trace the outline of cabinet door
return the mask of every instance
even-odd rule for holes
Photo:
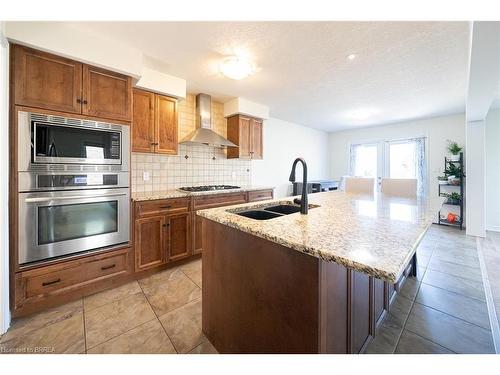
[[[132,95],[131,78],[127,76],[113,72],[90,66],[84,64],[83,69],[83,114],[112,119],[131,121],[131,109]]]
[[[251,144],[251,149],[250,154],[252,159],[263,159],[263,124],[262,120],[258,119],[252,119],[251,124],[250,138]]]
[[[135,219],[135,246],[136,272],[164,264],[166,261],[166,247],[167,241],[166,234],[167,224],[165,216],[155,216],[144,218]]]
[[[177,154],[178,146],[178,139],[177,102],[175,99],[168,97],[159,95],[155,95],[155,152],[166,154]]]
[[[133,89],[133,109],[132,132],[132,152],[154,152],[154,94],[143,90]]]
[[[370,276],[359,272],[352,271],[351,288],[351,304],[351,353],[359,353],[363,348],[367,340],[371,334],[371,315],[372,311],[371,304],[371,299],[372,295],[370,281]]]
[[[82,107],[81,103],[82,89],[82,64],[68,59],[16,45],[12,45],[12,60],[14,72],[14,100],[16,104],[73,113],[81,113]]]
[[[191,237],[192,235],[190,221],[191,223],[191,215],[187,213],[177,215],[167,216],[168,238],[168,260],[173,261],[187,257],[191,255]]]
[[[240,116],[239,127],[239,154],[240,158],[251,158],[251,129],[252,125],[251,124],[252,120],[249,118]]]
[[[202,252],[202,218],[195,213],[193,214],[194,234],[194,249],[193,254],[198,254]]]

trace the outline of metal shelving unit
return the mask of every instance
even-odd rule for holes
[[[459,164],[461,171],[460,181],[459,185],[449,184],[438,184],[438,195],[442,196],[443,192],[441,190],[442,186],[455,187],[460,187],[460,199],[459,203],[443,203],[446,205],[459,206],[459,212],[460,220],[455,222],[450,222],[447,220],[441,219],[441,211],[438,212],[438,224],[441,225],[459,227],[462,231],[463,227],[463,213],[464,195],[465,185],[464,187],[465,179],[464,181],[465,175],[464,164],[463,153],[460,153],[460,157],[458,161],[454,161],[446,157],[445,158],[445,163],[444,161],[445,169],[446,170],[449,164]]]

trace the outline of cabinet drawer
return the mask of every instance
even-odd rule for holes
[[[90,283],[119,275],[128,273],[130,270],[129,263],[130,249],[117,250],[119,251],[98,255],[93,257],[85,258],[23,272],[20,275],[24,291],[20,297],[24,300],[34,297],[58,293],[79,287]]]
[[[246,192],[241,193],[227,194],[202,196],[194,198],[194,209],[196,210],[205,209],[238,204],[246,203]]]
[[[177,213],[186,212],[189,210],[190,202],[190,198],[177,198],[173,199],[157,200],[150,201],[146,201],[136,202],[135,205],[136,215],[137,217],[145,215],[156,215],[164,213]]]
[[[271,199],[273,198],[273,190],[262,190],[258,191],[249,191],[248,194],[248,202],[252,202]]]

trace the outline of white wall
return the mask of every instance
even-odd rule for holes
[[[464,114],[457,114],[399,123],[388,125],[331,133],[329,142],[330,152],[331,177],[338,180],[342,176],[348,174],[349,166],[349,156],[350,144],[355,142],[375,140],[388,140],[423,136],[427,137],[428,179],[428,191],[430,196],[436,196],[438,192],[437,176],[442,175],[444,168],[444,157],[446,153],[447,140],[450,139],[457,142],[461,145],[465,145],[465,118]]]
[[[291,184],[288,180],[293,162],[297,157],[302,157],[306,160],[308,167],[308,180],[329,178],[328,137],[328,133],[277,119],[271,118],[264,121],[263,139],[264,145],[264,159],[252,161],[252,185],[260,185],[275,186],[275,198],[286,197],[292,193]],[[302,166],[298,164],[296,177],[299,182],[302,178]]]
[[[0,201],[2,202],[0,206],[0,334],[4,333],[7,329],[10,321],[9,306],[9,286],[8,282],[9,278],[8,255],[9,251],[8,240],[8,187],[9,183],[8,160],[9,151],[8,136],[8,72],[8,45],[3,33],[4,29],[4,23],[0,21]]]
[[[500,231],[500,151],[500,109],[490,110],[486,119],[486,127],[485,131],[486,135],[486,214],[486,229],[491,230]]]

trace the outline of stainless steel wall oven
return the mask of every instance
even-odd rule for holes
[[[18,187],[19,209],[19,263],[24,264],[125,243],[129,241],[130,228],[129,149],[130,143],[129,126],[123,125],[24,112],[18,112]]]

